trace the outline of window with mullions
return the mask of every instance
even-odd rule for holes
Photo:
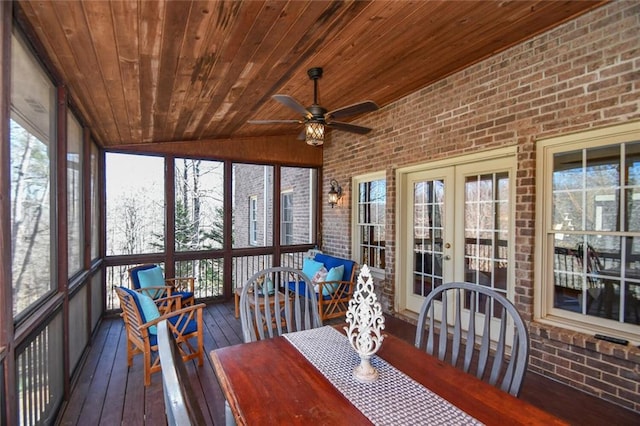
[[[10,190],[13,304],[13,318],[18,317],[55,289],[54,271],[55,260],[52,253],[53,242],[55,238],[55,216],[53,211],[55,190],[52,170],[55,160],[55,88],[40,65],[21,39],[13,33],[11,42],[12,64],[10,134]]]
[[[281,244],[286,245],[293,244],[294,240],[293,217],[293,192],[291,191],[281,193],[281,233],[282,235],[281,240]]]
[[[257,196],[251,196],[249,199],[249,245],[258,245],[258,225],[257,202]]]
[[[354,178],[353,186],[356,190],[355,199],[357,203],[354,210],[355,218],[354,255],[360,265],[367,265],[374,270],[383,271],[385,267],[385,222],[386,200],[386,180],[383,172],[377,174]]]
[[[543,175],[540,179],[544,222],[541,238],[542,257],[546,263],[541,273],[541,290],[546,296],[540,313],[580,323],[585,327],[609,328],[612,334],[626,334],[632,338],[640,336],[640,265],[640,132],[636,123],[634,132],[632,126],[619,126],[541,142],[538,157],[544,161]]]

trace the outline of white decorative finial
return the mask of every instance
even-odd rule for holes
[[[360,356],[361,362],[354,370],[353,375],[359,382],[374,382],[378,377],[378,372],[370,365],[370,357],[377,352],[381,346],[384,336],[380,333],[384,328],[384,318],[381,307],[374,292],[373,281],[368,266],[363,264],[357,280],[357,286],[349,305],[346,315],[346,321],[350,326],[344,327],[351,345]]]

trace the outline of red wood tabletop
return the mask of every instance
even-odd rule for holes
[[[282,336],[257,342],[237,345],[214,350],[210,354],[217,377],[238,424],[255,425],[280,424],[297,425],[350,425],[371,424],[369,420],[338,391],[298,350]],[[418,382],[485,424],[538,425],[566,424],[556,417],[429,355],[400,339],[387,334],[383,344],[377,355]]]

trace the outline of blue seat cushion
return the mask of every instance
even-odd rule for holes
[[[122,286],[120,288],[130,295],[136,305],[136,306],[138,310],[141,314],[141,316],[143,316],[142,309],[138,300],[137,296],[137,292],[126,287]]]
[[[190,320],[183,334],[190,334],[197,331],[197,322],[194,320]],[[157,346],[157,334],[150,334],[149,336],[150,346]],[[178,321],[178,316],[173,318],[169,318],[168,321],[175,325]],[[182,323],[187,320],[184,317],[181,322]]]
[[[193,333],[197,331],[197,320],[189,320],[187,316],[176,316],[174,317],[168,318],[168,321],[182,331],[182,327],[186,324],[186,328],[182,332],[182,334],[189,334]]]
[[[305,281],[300,281],[297,283],[295,281],[291,281],[288,283],[288,287],[290,291],[295,292],[296,288],[296,283],[297,285],[298,284],[300,292],[301,295],[305,295],[307,294],[306,283]],[[332,293],[328,293],[330,294],[323,294],[322,299],[325,300],[331,300]],[[320,297],[319,296],[318,293],[316,291],[316,296]]]
[[[183,300],[191,298],[195,295],[194,294],[193,292],[181,291],[174,291],[173,293],[172,291],[172,296],[179,295],[181,296],[181,300]]]

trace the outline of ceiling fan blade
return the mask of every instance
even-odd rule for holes
[[[343,118],[346,117],[365,113],[375,111],[379,109],[378,105],[372,101],[369,100],[350,105],[328,112],[325,116],[327,120]]]
[[[277,94],[272,96],[273,99],[288,107],[302,115],[308,118],[312,118],[312,114],[302,105],[298,101],[292,97],[287,95]]]
[[[247,121],[247,123],[252,124],[301,124],[302,122],[303,121],[290,119],[291,120],[279,120],[275,119],[277,120],[251,120]]]
[[[345,131],[353,133],[361,134],[365,134],[369,133],[372,129],[367,127],[356,125],[350,123],[338,122],[327,123],[328,126],[334,128],[338,130]]]

